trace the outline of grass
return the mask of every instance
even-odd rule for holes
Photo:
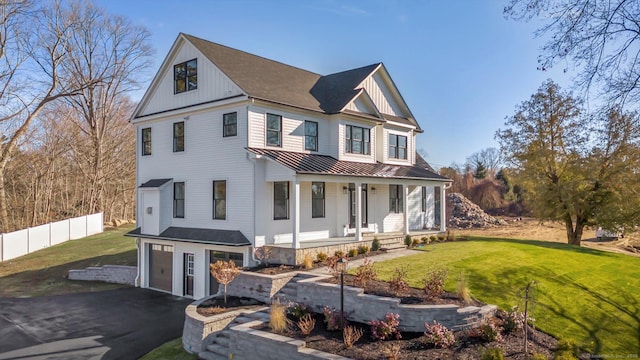
[[[402,265],[409,265],[409,284],[414,287],[422,287],[421,280],[434,265],[449,269],[449,277],[445,286],[448,291],[455,291],[456,280],[462,272],[466,274],[471,295],[484,302],[496,304],[505,310],[519,304],[523,306],[522,291],[528,282],[533,280],[537,282],[533,312],[536,327],[560,339],[575,339],[584,350],[595,354],[621,356],[640,352],[640,258],[551,242],[486,238],[472,238],[468,241],[445,243],[424,247],[424,253],[402,258]],[[376,263],[379,277],[386,280],[392,277],[394,268],[398,265],[397,259]]]
[[[133,229],[132,225],[120,227],[116,229],[110,229],[102,233],[81,239],[68,241],[27,255],[0,263],[0,289],[3,297],[27,297],[49,295],[56,295],[80,291],[98,291],[117,288],[123,285],[67,280],[68,270],[108,264],[117,265],[128,265],[135,266],[137,262],[137,256],[134,238],[124,237],[123,234]]]
[[[181,338],[178,338],[165,343],[159,347],[153,350],[139,359],[142,360],[164,360],[168,359],[177,360],[194,360],[198,359],[198,355],[190,354],[184,350],[182,346],[182,342]]]

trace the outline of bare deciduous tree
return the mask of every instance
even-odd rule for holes
[[[216,263],[210,264],[210,272],[213,277],[220,283],[224,285],[224,302],[227,303],[227,285],[235,279],[239,274],[240,270],[232,260],[226,262],[219,260]]]

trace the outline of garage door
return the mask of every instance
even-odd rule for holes
[[[172,280],[173,258],[173,246],[169,245],[149,244],[150,248],[149,255],[149,287],[156,289],[172,292]]]

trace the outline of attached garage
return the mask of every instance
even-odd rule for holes
[[[173,245],[149,244],[149,287],[152,288],[169,292],[172,292],[173,264]]]

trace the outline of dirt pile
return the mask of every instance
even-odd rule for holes
[[[485,228],[500,225],[508,225],[505,221],[491,216],[485,213],[481,208],[459,193],[451,193],[447,195],[447,199],[448,227],[456,229]]]

